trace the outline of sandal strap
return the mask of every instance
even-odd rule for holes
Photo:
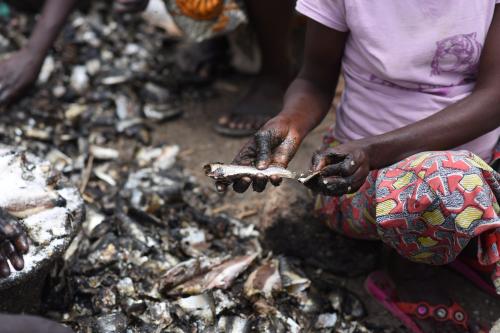
[[[431,318],[437,321],[442,322],[448,321],[462,327],[467,330],[468,328],[468,316],[465,310],[457,303],[453,303],[450,307],[442,304],[434,305],[422,301],[422,302],[413,303],[403,302],[397,302],[396,304],[400,310],[407,314],[415,317],[419,319],[426,319]]]

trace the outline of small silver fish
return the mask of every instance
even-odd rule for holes
[[[247,176],[248,177],[254,176],[261,174],[268,177],[275,176],[296,180],[304,184],[308,182],[320,174],[317,172],[311,172],[299,174],[288,170],[284,168],[275,166],[271,166],[266,169],[261,170],[251,166],[234,165],[219,163],[212,163],[204,166],[205,175],[217,181],[224,181],[231,182],[235,179]]]

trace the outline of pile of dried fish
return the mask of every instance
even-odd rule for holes
[[[319,293],[298,266],[289,258],[275,256],[261,248],[258,229],[226,215],[208,216],[205,212],[210,199],[174,161],[178,150],[174,145],[160,148],[144,148],[137,150],[134,160],[129,162],[126,178],[114,193],[114,204],[103,202],[93,196],[94,203],[89,205],[87,220],[65,256],[64,268],[52,280],[53,285],[47,289],[55,290],[46,301],[50,310],[48,314],[72,326],[79,332],[329,332],[371,332],[357,321],[365,316],[364,307],[357,297],[340,287],[327,294]],[[87,192],[95,186],[101,186],[104,194],[111,185],[102,180],[89,181]],[[62,299],[67,299],[63,306]]]
[[[86,16],[76,13],[55,46],[57,53],[48,57],[43,67],[37,88],[32,95],[0,116],[1,142],[24,147],[50,162],[80,188],[87,205],[87,219],[60,264],[51,275],[44,300],[46,315],[69,325],[79,332],[340,332],[387,332],[382,329],[367,328],[357,320],[364,316],[364,307],[357,297],[341,287],[320,292],[301,270],[300,262],[281,256],[276,256],[262,248],[258,229],[229,216],[209,214],[213,199],[209,191],[201,188],[175,161],[180,148],[174,145],[151,145],[151,133],[155,123],[179,114],[179,103],[194,90],[179,90],[179,80],[171,51],[175,46],[163,33],[132,16],[114,17],[104,2],[97,2]],[[17,14],[10,18],[0,18],[0,46],[3,51],[12,51],[24,42],[34,19]]]

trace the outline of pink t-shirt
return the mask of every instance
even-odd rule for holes
[[[297,11],[334,30],[349,32],[343,62],[346,87],[336,114],[335,137],[342,142],[381,134],[421,120],[466,97],[474,87],[481,51],[493,17],[495,6],[500,0],[298,0]],[[489,162],[500,135],[500,127],[493,131],[458,148],[470,150]]]

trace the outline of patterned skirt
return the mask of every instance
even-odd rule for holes
[[[439,151],[419,153],[388,167],[371,172],[363,186],[356,193],[337,197],[318,197],[316,208],[326,216],[326,224],[336,231],[350,237],[364,239],[379,239],[394,249],[402,256],[416,262],[438,265],[442,265],[452,262],[473,239],[477,239],[477,260],[479,264],[491,268],[493,284],[500,295],[500,174],[475,154],[467,151]],[[328,135],[325,140],[325,145],[334,146],[340,144]],[[500,158],[500,151],[496,151],[494,161]]]

